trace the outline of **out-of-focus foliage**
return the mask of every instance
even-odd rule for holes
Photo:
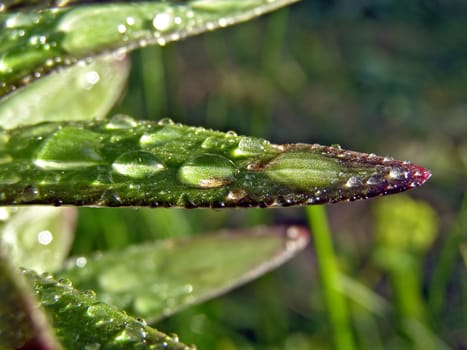
[[[283,263],[305,247],[308,242],[308,231],[295,227],[286,228],[280,227],[264,227],[240,231],[229,231],[184,239],[161,240],[152,244],[136,245],[121,251],[102,253],[94,257],[78,257],[70,261],[66,268],[58,274],[72,279],[78,289],[93,289],[102,300],[134,315],[138,315],[149,321],[157,320],[172,314],[191,305],[214,297],[251,280]],[[124,264],[119,263],[124,260]]]
[[[89,64],[74,66],[62,71],[58,74],[53,74],[35,82],[26,89],[22,89],[2,99],[0,106],[0,125],[5,129],[10,129],[22,125],[29,125],[45,121],[64,121],[98,119],[105,117],[121,94],[126,82],[130,63],[126,59],[110,57],[104,57],[95,60]]]
[[[53,271],[61,267],[69,252],[74,236],[76,216],[76,208],[34,207],[7,207],[5,208],[0,208],[0,243],[8,252],[13,263],[17,266],[34,270],[40,273],[48,271]]]

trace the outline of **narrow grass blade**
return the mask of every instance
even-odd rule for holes
[[[185,350],[194,349],[179,342],[177,338],[170,337],[148,326],[145,321],[128,316],[125,312],[119,311],[108,305],[96,300],[95,292],[89,291],[81,292],[73,288],[70,280],[56,280],[50,275],[38,275],[32,272],[27,272],[26,276],[32,285],[39,302],[52,319],[57,336],[67,350],[98,349],[120,350],[127,349],[139,350],[148,349]]]
[[[61,276],[71,278],[79,289],[94,289],[101,300],[133,314],[139,315],[152,320],[171,314],[187,306],[216,296],[258,277],[296,255],[308,242],[308,231],[297,227],[265,227],[241,231],[225,231],[215,235],[206,235],[180,240],[173,239],[131,247],[121,252],[108,252],[93,258],[80,257],[71,261],[68,268],[60,273]]]
[[[139,47],[154,44],[161,45],[203,32],[220,28],[244,21],[296,1],[297,0],[250,0],[246,1],[228,0],[200,0],[178,1],[170,1],[99,3],[61,8],[42,8],[36,10],[0,13],[0,95],[6,94],[57,68],[70,65],[85,59],[109,52],[124,52]]]
[[[344,289],[342,285],[342,280],[333,247],[331,235],[326,214],[325,208],[321,206],[316,206],[307,208],[307,214],[316,252],[326,306],[329,315],[335,347],[338,350],[348,350],[357,349],[352,331],[349,311],[346,298],[342,292]]]
[[[324,146],[301,144],[274,145],[265,140],[175,124],[170,120],[155,122],[136,121],[121,115],[107,121],[75,123],[45,123],[0,133],[0,204],[62,204],[104,206],[221,207],[281,206],[304,205],[363,199],[408,190],[423,184],[431,175],[427,169],[406,162]]]
[[[102,119],[116,102],[125,86],[129,69],[129,60],[109,56],[96,59],[90,64],[74,66],[63,70],[58,74],[53,74],[31,84],[27,88],[21,89],[5,97],[0,104],[0,126],[5,129],[11,129],[21,125],[30,125],[46,121],[65,121],[93,119]]]

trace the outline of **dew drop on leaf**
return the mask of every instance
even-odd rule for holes
[[[124,114],[116,114],[109,120],[106,126],[106,129],[112,130],[123,129],[128,129],[136,126],[137,124],[135,120],[129,116]]]
[[[171,27],[174,22],[173,21],[173,16],[170,14],[162,12],[163,13],[159,13],[154,17],[153,21],[153,25],[156,30],[161,31],[167,31]]]
[[[22,195],[22,200],[27,201],[32,201],[38,197],[39,195],[39,191],[36,187],[32,186],[28,186],[23,190]]]
[[[87,258],[83,256],[81,257],[76,258],[75,263],[76,267],[81,268],[85,267],[87,264]]]
[[[393,179],[406,179],[408,176],[408,172],[401,169],[397,167],[393,167],[389,172],[389,177]]]
[[[210,136],[206,138],[201,145],[201,148],[206,149],[216,149],[219,147],[220,141],[218,137],[212,136]]]
[[[170,118],[163,118],[158,121],[158,125],[175,125],[174,121]]]
[[[370,176],[367,181],[367,184],[370,185],[376,185],[383,184],[385,180],[380,176],[376,176]]]
[[[247,137],[243,137],[240,141],[237,148],[233,151],[233,155],[238,157],[245,156],[250,156],[259,154],[264,151],[264,146],[261,140],[253,138]]]
[[[345,184],[346,187],[351,188],[362,186],[362,181],[359,177],[355,176],[351,176],[347,181]]]
[[[165,127],[153,133],[147,133],[142,135],[139,141],[142,147],[143,146],[160,145],[179,138],[183,136],[180,131],[174,128],[170,127]]]
[[[18,183],[21,179],[18,175],[9,173],[0,173],[0,184],[3,185],[12,185]]]
[[[113,162],[112,167],[114,171],[122,175],[134,178],[140,179],[149,177],[162,170],[165,168],[161,161],[152,154],[148,152],[142,151],[131,151],[125,153],[120,156]]]
[[[229,183],[233,182],[238,171],[233,163],[233,162],[222,156],[213,154],[204,154],[193,159],[183,164],[179,170],[178,175],[181,182],[185,184],[201,188],[213,188],[220,187]]]
[[[226,200],[230,202],[237,202],[246,197],[247,196],[247,192],[245,190],[241,189],[231,189],[227,195]]]
[[[63,170],[93,166],[97,164],[102,160],[99,154],[99,136],[93,132],[84,129],[72,127],[66,127],[57,131],[47,139],[38,153],[34,163],[38,167],[45,169]]]
[[[48,230],[43,230],[38,233],[37,238],[38,243],[42,245],[48,245],[53,241],[53,237],[52,233]]]

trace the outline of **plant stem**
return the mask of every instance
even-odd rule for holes
[[[324,206],[310,206],[306,208],[310,227],[314,241],[319,270],[321,277],[323,292],[333,332],[335,347],[338,350],[349,350],[356,349],[350,323],[348,310],[345,298],[342,293],[342,289],[340,277],[340,272],[338,268],[335,254],[333,248],[331,236],[327,218]]]
[[[467,193],[465,191],[463,201],[450,233],[446,237],[437,262],[434,269],[429,288],[429,298],[428,302],[433,322],[438,326],[443,306],[445,302],[446,293],[446,289],[453,272],[456,261],[459,257],[459,247],[462,241],[467,239]]]

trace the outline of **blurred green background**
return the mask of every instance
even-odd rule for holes
[[[418,0],[412,1],[370,0],[306,0],[260,19],[163,47],[149,47],[132,53],[133,64],[127,91],[113,111],[144,119],[170,117],[178,122],[266,138],[276,143],[301,142],[340,145],[344,148],[407,159],[432,170],[434,176],[425,186],[405,195],[326,207],[338,264],[342,274],[339,278],[348,309],[351,341],[355,349],[467,349],[467,13],[467,1]],[[196,343],[199,349],[333,349],[340,335],[331,328],[330,308],[336,307],[325,302],[314,242],[295,259],[279,269],[222,297],[189,309],[157,324],[162,331],[176,332],[185,343]],[[130,243],[167,237],[178,237],[226,228],[247,227],[266,224],[308,224],[304,208],[219,210],[139,209],[84,209],[80,210],[77,238],[72,253],[81,254],[95,250],[118,249]]]

